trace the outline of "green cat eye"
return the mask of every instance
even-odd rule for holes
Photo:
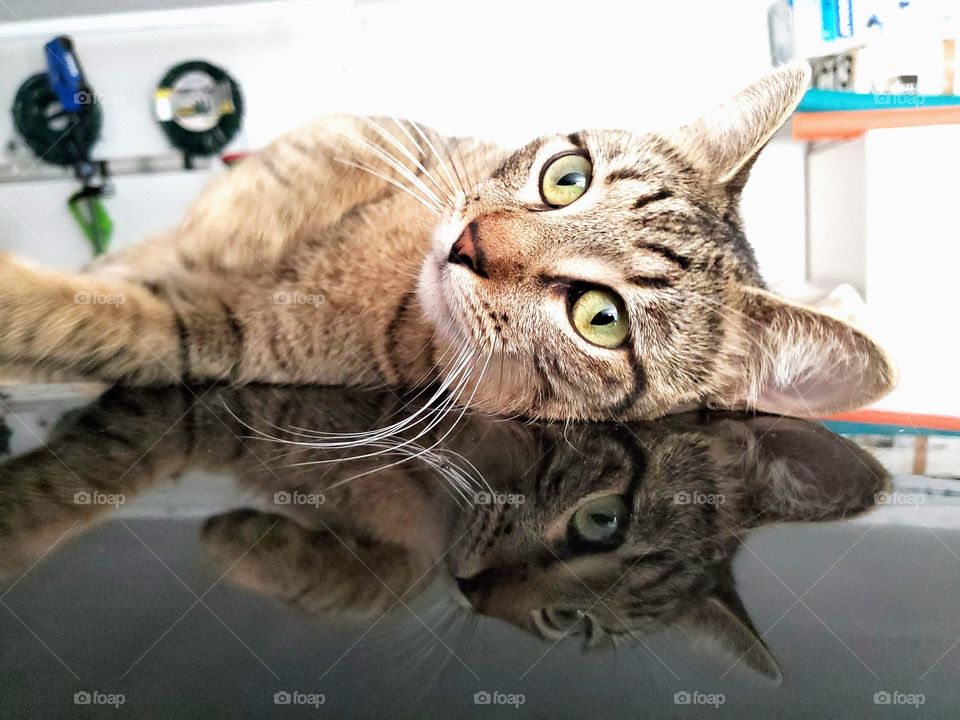
[[[571,530],[577,539],[592,544],[615,544],[622,535],[626,525],[628,512],[626,504],[622,496],[618,495],[608,495],[588,502],[576,511],[571,521]]]
[[[592,344],[607,348],[614,348],[622,345],[628,335],[629,327],[626,310],[622,300],[617,294],[605,289],[596,288],[585,291],[574,300],[570,310],[571,321],[578,333],[586,340]]]
[[[563,207],[570,204],[583,195],[590,183],[592,176],[592,164],[588,157],[579,152],[570,152],[553,157],[545,165],[540,178],[540,193],[544,202],[553,207]]]
[[[552,630],[563,633],[565,635],[577,634],[575,630],[582,632],[588,631],[589,619],[587,615],[583,610],[571,608],[545,608],[542,612],[542,620],[545,625]]]

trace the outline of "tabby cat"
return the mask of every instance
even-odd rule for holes
[[[547,135],[514,152],[473,140],[442,137],[413,122],[336,116],[291,133],[246,159],[201,195],[176,230],[95,261],[84,274],[56,273],[0,257],[0,361],[16,368],[130,384],[214,381],[412,386],[437,380],[461,403],[496,413],[550,419],[642,419],[699,406],[758,409],[782,414],[811,415],[868,404],[891,389],[895,375],[883,351],[865,335],[844,323],[767,293],[738,217],[739,198],[754,158],[795,107],[808,83],[809,67],[791,64],[768,75],[702,119],[667,134],[599,130]]]
[[[737,659],[772,679],[781,676],[775,660],[755,631],[735,589],[730,563],[746,532],[782,520],[820,521],[857,514],[873,505],[876,493],[887,488],[887,474],[868,454],[816,424],[786,418],[680,415],[664,420],[631,424],[535,424],[468,415],[458,424],[451,416],[426,439],[432,450],[406,446],[420,462],[394,463],[403,448],[397,440],[380,456],[348,449],[319,451],[309,445],[312,436],[380,426],[388,415],[406,411],[390,392],[365,393],[335,388],[219,387],[198,399],[179,390],[117,389],[62,422],[44,447],[0,463],[0,575],[29,566],[67,532],[80,533],[113,508],[109,504],[77,503],[78,494],[133,497],[191,469],[231,473],[246,491],[246,507],[207,519],[201,534],[206,549],[229,581],[316,613],[383,612],[435,582],[446,583],[451,599],[552,641],[580,634],[589,646],[629,639],[674,623],[715,639]],[[256,418],[248,428],[237,417]],[[278,428],[313,428],[311,433]]]

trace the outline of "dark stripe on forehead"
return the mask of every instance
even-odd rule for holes
[[[666,188],[660,188],[638,198],[634,203],[634,209],[639,209],[649,204],[667,199],[673,195],[672,191]]]
[[[681,269],[686,270],[690,267],[692,261],[687,257],[660,243],[645,241],[640,241],[636,245],[641,248],[657,254],[679,266]]]
[[[649,565],[658,565],[669,561],[672,559],[670,555],[664,551],[660,550],[652,550],[652,551],[633,553],[628,553],[619,558],[625,570],[630,569],[642,563]]]
[[[622,169],[612,170],[607,174],[605,179],[608,184],[611,184],[615,182],[631,180],[636,181],[642,181],[650,179],[635,168],[620,168]]]
[[[567,138],[568,141],[575,146],[580,149],[586,149],[586,144],[582,135],[579,131],[568,135]]]
[[[628,277],[628,281],[638,286],[651,289],[662,289],[672,287],[673,283],[669,278],[658,276],[651,276],[636,275]]]
[[[677,560],[664,565],[655,576],[635,585],[627,585],[633,593],[637,593],[645,591],[655,587],[667,581],[680,574],[688,568],[688,564],[682,560]],[[638,598],[634,601],[628,604],[628,608],[633,611],[639,611],[650,606],[650,598]]]
[[[653,136],[653,150],[657,153],[672,166],[671,170],[677,174],[683,176],[691,176],[697,173],[696,169],[689,162],[681,153],[678,148],[662,136]]]

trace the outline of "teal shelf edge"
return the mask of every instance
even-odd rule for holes
[[[960,95],[917,95],[895,94],[868,94],[829,90],[810,89],[805,94],[796,110],[800,112],[819,112],[900,109],[918,109],[928,107],[960,106]]]
[[[823,421],[824,425],[834,432],[843,435],[870,435],[937,436],[960,437],[960,432],[906,426],[871,424],[846,421],[831,421]]]

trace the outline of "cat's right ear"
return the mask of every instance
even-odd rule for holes
[[[726,376],[712,401],[719,406],[729,408],[749,408],[780,415],[816,417],[831,413],[856,409],[875,401],[890,391],[896,384],[897,374],[892,362],[882,348],[866,334],[848,323],[818,311],[795,304],[762,289],[746,286],[741,288],[737,316],[743,323],[728,333],[723,371]]]
[[[753,163],[762,148],[789,117],[809,86],[811,71],[807,62],[794,62],[781,67],[739,92],[734,97],[692,123],[671,134],[669,138],[711,182],[726,186],[736,194],[741,190]]]

